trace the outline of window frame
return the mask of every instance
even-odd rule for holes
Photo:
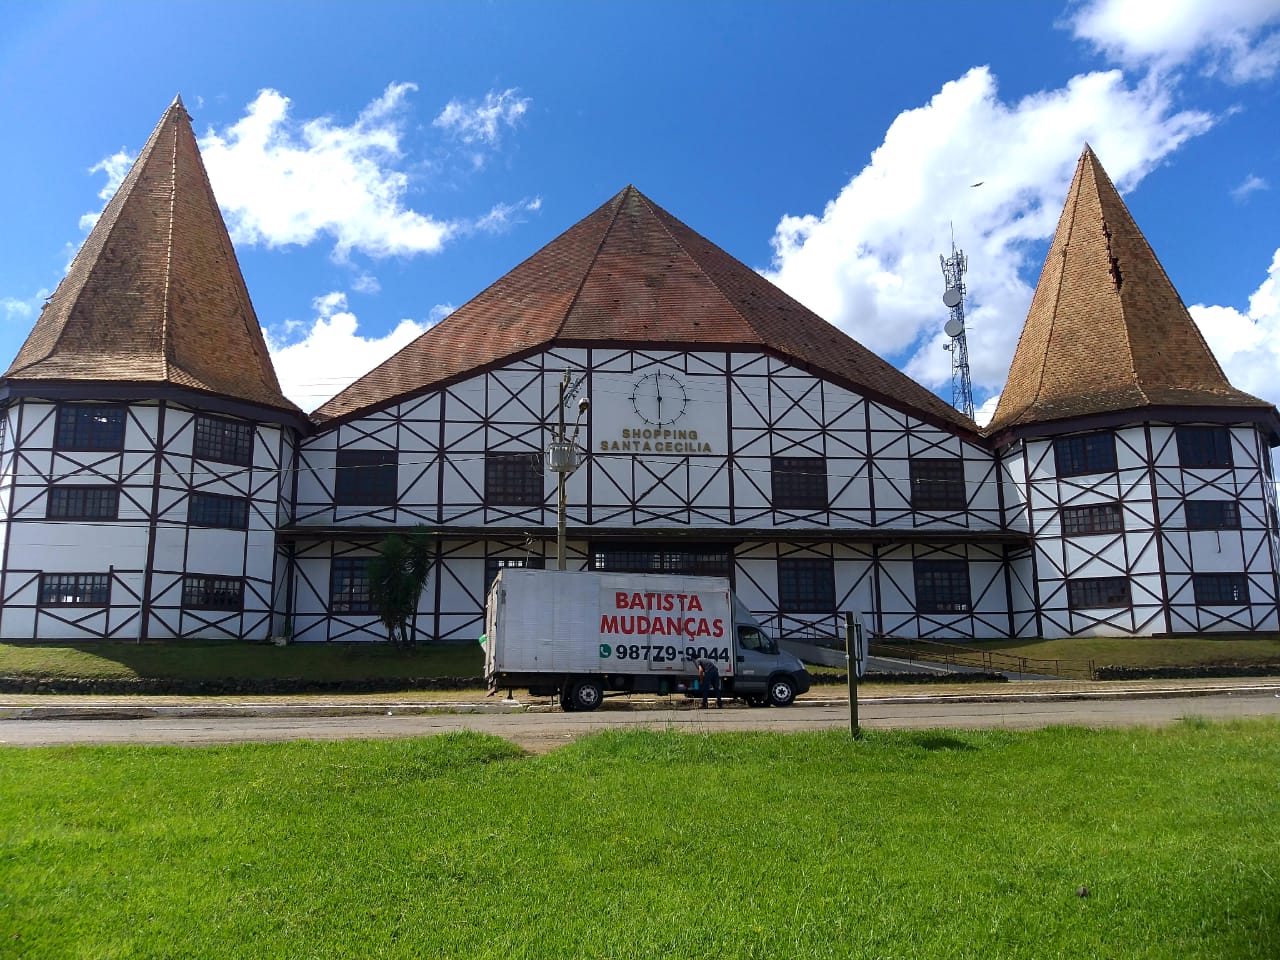
[[[57,484],[49,487],[46,503],[46,512],[45,519],[58,520],[119,520],[120,487],[113,484]],[[92,512],[85,506],[89,493],[109,495],[110,505],[109,512]],[[64,507],[60,513],[54,509],[57,499],[70,498],[72,494],[79,494],[81,499],[81,509],[77,512]]]
[[[542,556],[532,556],[489,556],[485,558],[485,582],[483,595],[487,596],[499,571],[505,569],[523,569],[546,570],[546,558]]]
[[[1193,597],[1197,607],[1212,606],[1246,606],[1250,604],[1249,578],[1245,573],[1205,572],[1192,574]],[[1224,592],[1230,592],[1240,596],[1228,599],[1220,599]],[[1203,594],[1215,594],[1208,597]]]
[[[913,560],[913,576],[915,587],[915,608],[917,614],[936,614],[969,615],[973,612],[970,567],[968,560],[956,558],[921,558]],[[959,599],[961,582],[963,586],[963,600]],[[922,602],[922,595],[928,596],[928,603]],[[935,583],[928,582],[936,577]]]
[[[710,544],[700,547],[673,546],[649,543],[633,544],[603,543],[591,545],[588,569],[599,572],[622,573],[655,573],[671,575],[706,576],[724,577],[732,582],[734,577],[734,559],[732,546]]]
[[[252,466],[256,435],[255,423],[204,414],[194,416],[193,425],[192,454],[195,459],[241,466]],[[228,433],[233,434],[232,439],[228,443]]]
[[[1231,432],[1229,427],[1220,425],[1179,425],[1174,428],[1179,465],[1183,469],[1229,469],[1234,468]]]
[[[53,607],[105,608],[110,606],[111,584],[111,573],[77,572],[64,572],[54,573],[40,572],[37,596],[37,607]],[[101,600],[92,596],[88,599],[66,601],[49,599],[52,586],[51,578],[72,578],[74,584],[72,591],[78,593],[89,591],[80,584],[92,580],[92,590],[102,590]]]
[[[399,488],[398,477],[399,458],[397,449],[338,449],[335,460],[334,502],[336,506],[396,506]]]
[[[968,492],[963,458],[953,457],[914,457],[909,459],[910,507],[917,512],[962,512],[968,509]]]
[[[373,557],[335,557],[330,560],[330,580],[327,612],[331,614],[374,615],[371,591],[371,580],[369,572],[369,565]],[[338,599],[337,594],[337,586],[341,577],[351,584],[358,585],[363,582],[364,587],[363,598],[359,598],[355,590],[347,589],[345,599]],[[340,576],[339,569],[346,571]],[[356,572],[361,565],[363,570]]]
[[[214,529],[247,530],[249,517],[249,498],[245,496],[219,494],[202,491],[193,491],[188,498],[187,526]],[[195,516],[199,512],[203,512],[205,508],[213,511],[218,515],[212,519]],[[222,515],[225,508],[228,514],[224,523]],[[237,505],[242,516],[235,517]],[[197,504],[203,504],[204,508],[199,508]]]
[[[1096,431],[1054,438],[1055,476],[1061,478],[1116,472],[1118,468],[1115,433],[1111,431]]]
[[[1097,609],[1132,609],[1132,588],[1129,578],[1125,576],[1112,576],[1110,577],[1078,577],[1066,579],[1068,607],[1071,611]],[[1108,586],[1115,586],[1123,584],[1123,602],[1111,603],[1109,597],[1098,597],[1096,601],[1091,597],[1080,597],[1079,594],[1092,591],[1100,593]]]
[[[1120,533],[1124,532],[1124,512],[1122,503],[1118,501],[1061,507],[1060,515],[1061,533],[1063,537],[1071,537]],[[1104,511],[1108,512],[1115,520],[1114,525],[1108,525],[1104,522],[1099,522]]]
[[[1241,530],[1241,520],[1239,506],[1235,500],[1217,499],[1189,499],[1184,502],[1184,520],[1187,531],[1198,531]],[[1209,516],[1202,512],[1218,507],[1216,512],[1220,514],[1220,518]],[[1198,516],[1193,518],[1193,506]]]
[[[546,500],[546,487],[545,472],[540,469],[541,457],[533,451],[486,451],[484,461],[484,501],[486,506],[542,507]],[[521,478],[519,469],[521,462],[528,467],[528,477]]]
[[[116,452],[125,450],[127,407],[122,404],[92,404],[63,402],[56,405],[53,449],[60,452]],[[109,419],[110,431],[106,440],[100,438],[92,420],[98,415]]]
[[[836,613],[836,595],[834,559],[824,557],[801,557],[797,558],[781,558],[777,559],[778,611],[785,614],[819,614],[830,615]]]
[[[825,456],[772,456],[770,460],[771,492],[771,502],[774,509],[815,511],[830,508],[827,460]]]
[[[181,604],[182,609],[241,613],[244,608],[244,578],[201,574],[188,574],[183,577]],[[209,599],[210,595],[219,592],[218,584],[231,585],[235,600],[233,605],[215,603]],[[198,591],[204,598],[194,603],[191,598],[192,594]]]

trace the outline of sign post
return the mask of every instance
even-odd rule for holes
[[[849,690],[850,728],[851,734],[856,740],[861,737],[858,715],[858,681],[867,671],[868,645],[860,618],[852,612],[845,612],[845,632],[847,671]]]

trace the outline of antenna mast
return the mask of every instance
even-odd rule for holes
[[[967,256],[956,248],[953,238],[950,257],[939,257],[946,287],[942,299],[950,311],[950,318],[945,325],[944,332],[952,341],[943,347],[952,354],[952,405],[972,420],[975,414],[968,356],[964,309],[966,290],[962,279],[967,270]]]

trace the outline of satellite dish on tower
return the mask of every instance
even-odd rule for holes
[[[962,299],[962,294],[959,288],[955,286],[950,286],[945,291],[942,298],[944,305],[949,308],[954,308],[959,305]]]
[[[947,321],[944,327],[944,333],[949,337],[954,338],[960,335],[964,330],[964,324],[959,320],[954,318]]]

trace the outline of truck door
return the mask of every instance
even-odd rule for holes
[[[776,665],[777,646],[772,639],[759,628],[753,625],[739,624],[737,628],[737,670],[740,686],[747,682],[754,682],[763,685]]]

